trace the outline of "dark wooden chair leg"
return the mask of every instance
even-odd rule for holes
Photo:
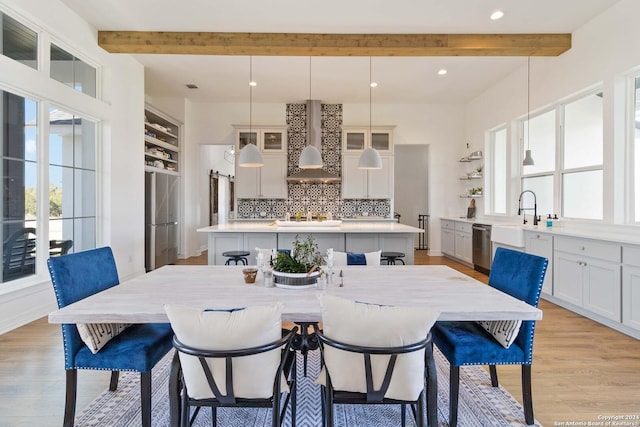
[[[114,391],[117,389],[119,377],[119,371],[112,371],[111,374],[109,389],[109,391]]]
[[[532,399],[532,393],[531,370],[531,365],[522,365],[522,380],[523,402],[525,421],[528,425],[534,425],[534,417]]]
[[[141,382],[141,404],[142,426],[145,427],[151,427],[151,370],[146,372],[141,372],[140,376]]]
[[[212,407],[211,409],[212,415],[212,427],[217,427],[217,409],[216,407]]]
[[[450,390],[449,421],[449,427],[456,427],[457,425],[458,406],[459,390],[459,373],[460,367],[456,366],[450,366]]]
[[[491,380],[492,387],[498,387],[499,384],[498,379],[496,365],[489,365]]]
[[[404,427],[405,427],[406,423],[406,406],[407,405],[403,404],[401,406],[401,426]]]
[[[66,370],[66,383],[65,406],[63,424],[64,427],[74,427],[75,411],[77,388],[77,370],[73,369],[68,369],[70,370]]]

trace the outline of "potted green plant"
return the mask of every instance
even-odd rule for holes
[[[310,234],[305,240],[301,240],[297,234],[296,236],[291,254],[283,252],[278,252],[272,262],[274,281],[276,285],[297,286],[311,285],[315,284],[320,273],[319,268],[322,262],[322,258],[314,238]]]

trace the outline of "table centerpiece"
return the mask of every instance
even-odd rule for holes
[[[323,260],[313,236],[309,235],[305,240],[301,241],[297,234],[290,254],[283,252],[278,252],[273,259],[272,263],[274,282],[277,287],[309,287],[315,285],[320,274],[319,268]]]

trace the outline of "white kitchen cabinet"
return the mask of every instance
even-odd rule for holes
[[[623,303],[622,310],[622,320],[623,324],[640,331],[640,247],[632,246],[623,246],[623,253],[622,280],[622,299]]]
[[[442,253],[451,256],[455,256],[455,237],[454,222],[452,221],[443,220],[441,226],[441,249]]]
[[[256,168],[236,166],[235,189],[236,198],[240,199],[245,198],[287,198],[286,172],[287,172],[286,156],[281,154],[263,154],[264,166]]]
[[[472,224],[467,222],[455,222],[455,235],[454,256],[457,258],[470,264],[473,264],[472,249],[473,246],[472,241]]]
[[[382,165],[382,169],[367,170],[358,168],[360,154],[344,154],[342,161],[342,197],[348,199],[389,199],[393,198],[393,155],[381,155]]]
[[[343,153],[360,153],[367,148],[373,148],[382,154],[393,154],[393,136],[394,126],[375,126],[371,127],[365,126],[342,126],[343,134],[343,145],[342,149]]]
[[[621,322],[621,249],[619,245],[585,239],[581,239],[562,237],[555,237],[553,296],[585,309],[591,312],[617,322]]]
[[[470,265],[473,263],[472,248],[472,223],[465,221],[461,221],[447,220],[443,219],[441,223],[441,250],[444,254],[455,258]]]
[[[236,151],[239,151],[248,144],[255,144],[262,153],[282,153],[286,152],[286,139],[287,137],[286,126],[260,126],[234,125],[236,133]]]
[[[534,232],[527,232],[525,234],[525,252],[546,258],[548,261],[547,269],[543,284],[542,291],[543,292],[549,295],[553,295],[553,238],[551,235]]]

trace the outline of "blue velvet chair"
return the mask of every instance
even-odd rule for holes
[[[172,330],[169,324],[138,324],[132,325],[109,341],[95,354],[84,344],[75,324],[62,324],[66,377],[66,389],[64,427],[74,425],[78,369],[112,370],[109,390],[114,391],[117,387],[119,371],[133,371],[141,373],[141,392],[142,426],[151,426],[151,370],[160,359],[172,348]],[[62,308],[82,299],[119,284],[118,274],[111,249],[106,247],[50,258],[47,262],[55,293],[58,307]]]
[[[460,321],[448,322],[443,321],[436,323],[432,330],[434,342],[450,363],[450,394],[449,425],[453,427],[457,426],[457,417],[460,367],[464,365],[489,365],[491,377],[492,387],[498,387],[496,365],[505,364],[520,364],[522,368],[522,386],[525,421],[529,425],[534,423],[531,387],[531,370],[535,321],[523,321],[514,342],[507,349],[481,326],[476,322],[464,322]],[[548,262],[546,258],[498,247],[495,254],[489,278],[489,285],[537,308]]]

